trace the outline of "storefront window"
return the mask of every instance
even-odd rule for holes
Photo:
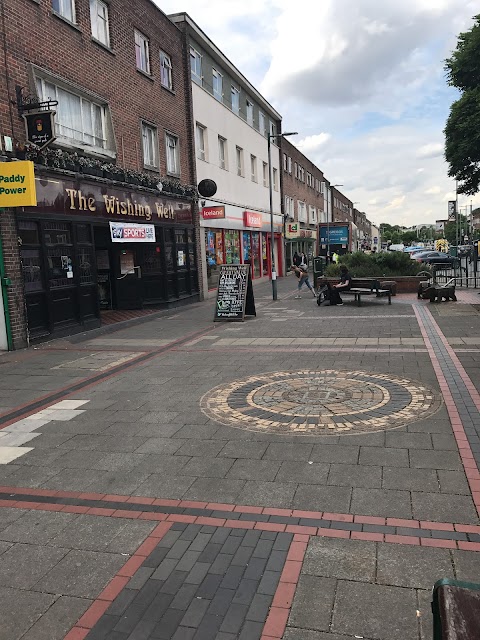
[[[28,292],[42,291],[43,289],[41,265],[41,260],[40,249],[27,249],[22,247],[21,252],[21,257],[25,287],[25,291]]]
[[[173,231],[170,229],[165,229],[165,255],[166,269],[170,272],[174,270],[173,249],[173,244],[172,239]]]
[[[255,278],[261,277],[260,247],[260,232],[252,232],[252,255],[253,273]]]
[[[195,244],[195,240],[194,231],[190,228],[187,233],[188,233],[188,240],[189,262],[189,267],[192,271],[196,269],[196,259]]]
[[[246,263],[251,261],[251,235],[249,231],[244,231],[242,235],[243,235],[243,262]]]
[[[175,246],[176,254],[176,263],[177,269],[183,270],[187,270],[187,255],[186,232],[183,230],[176,230],[175,232],[176,248]]]
[[[48,245],[71,245],[71,229],[69,224],[65,223],[54,223],[50,222],[45,225],[44,231],[45,243]]]
[[[48,268],[47,275],[50,289],[74,285],[73,274],[73,265],[71,248],[68,248],[64,246],[59,246],[55,247],[48,247],[46,251]]]
[[[225,239],[225,260],[226,264],[240,264],[240,246],[239,231],[225,231],[224,235]]]
[[[211,289],[218,286],[219,274],[220,270],[219,265],[224,264],[224,255],[223,232],[220,230],[214,230],[210,229],[206,231],[206,254],[207,270],[208,288]]]
[[[268,275],[269,271],[268,270],[268,266],[267,245],[267,237],[265,233],[262,233],[262,254],[263,274],[264,276]]]
[[[84,246],[86,247],[80,247],[77,251],[77,255],[79,272],[79,276],[80,284],[93,284],[95,281],[93,266],[94,262],[94,254],[93,247]]]
[[[147,243],[144,247],[144,258],[143,269],[145,274],[153,275],[158,274],[162,272],[161,254],[161,249],[159,245],[147,245]]]

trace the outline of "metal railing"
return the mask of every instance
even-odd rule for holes
[[[448,286],[454,282],[456,286],[475,289],[480,288],[480,270],[478,262],[475,258],[466,257],[462,257],[459,262],[452,266],[451,264],[438,264],[432,265],[432,274],[434,282],[442,286]]]

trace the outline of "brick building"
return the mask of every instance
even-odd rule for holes
[[[12,139],[14,152],[3,152],[10,160],[24,156],[25,126],[19,109],[30,100],[30,108],[50,99],[55,102],[55,144],[40,152],[27,150],[27,158],[35,161],[38,206],[1,211],[0,216],[0,236],[3,244],[5,276],[12,282],[8,290],[9,346],[20,347],[33,340],[72,333],[99,325],[101,308],[140,308],[147,305],[176,305],[199,298],[202,266],[198,259],[199,230],[192,185],[196,185],[191,110],[191,84],[185,35],[150,0],[41,0],[4,0],[5,55],[0,74],[0,139],[6,149]],[[140,224],[141,243],[132,225]]]
[[[328,189],[323,172],[291,143],[286,139],[282,139],[281,147],[282,161],[282,168],[281,172],[285,227],[286,265],[290,268],[294,253],[304,252],[306,256],[311,258],[316,252],[318,224],[327,221],[327,203],[324,195]]]

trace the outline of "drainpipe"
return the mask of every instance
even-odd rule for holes
[[[5,320],[8,350],[13,350],[13,344],[11,327],[10,316],[8,306],[8,286],[11,284],[9,279],[5,277],[4,265],[3,250],[2,240],[0,235],[0,302],[3,298],[3,308]]]

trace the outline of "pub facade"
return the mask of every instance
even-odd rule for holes
[[[37,206],[25,208],[16,214],[25,297],[26,319],[31,342],[51,335],[57,337],[100,326],[101,310],[122,309],[139,309],[151,306],[167,306],[197,299],[199,295],[193,206],[191,201],[136,190],[123,186],[40,173],[37,177]]]

